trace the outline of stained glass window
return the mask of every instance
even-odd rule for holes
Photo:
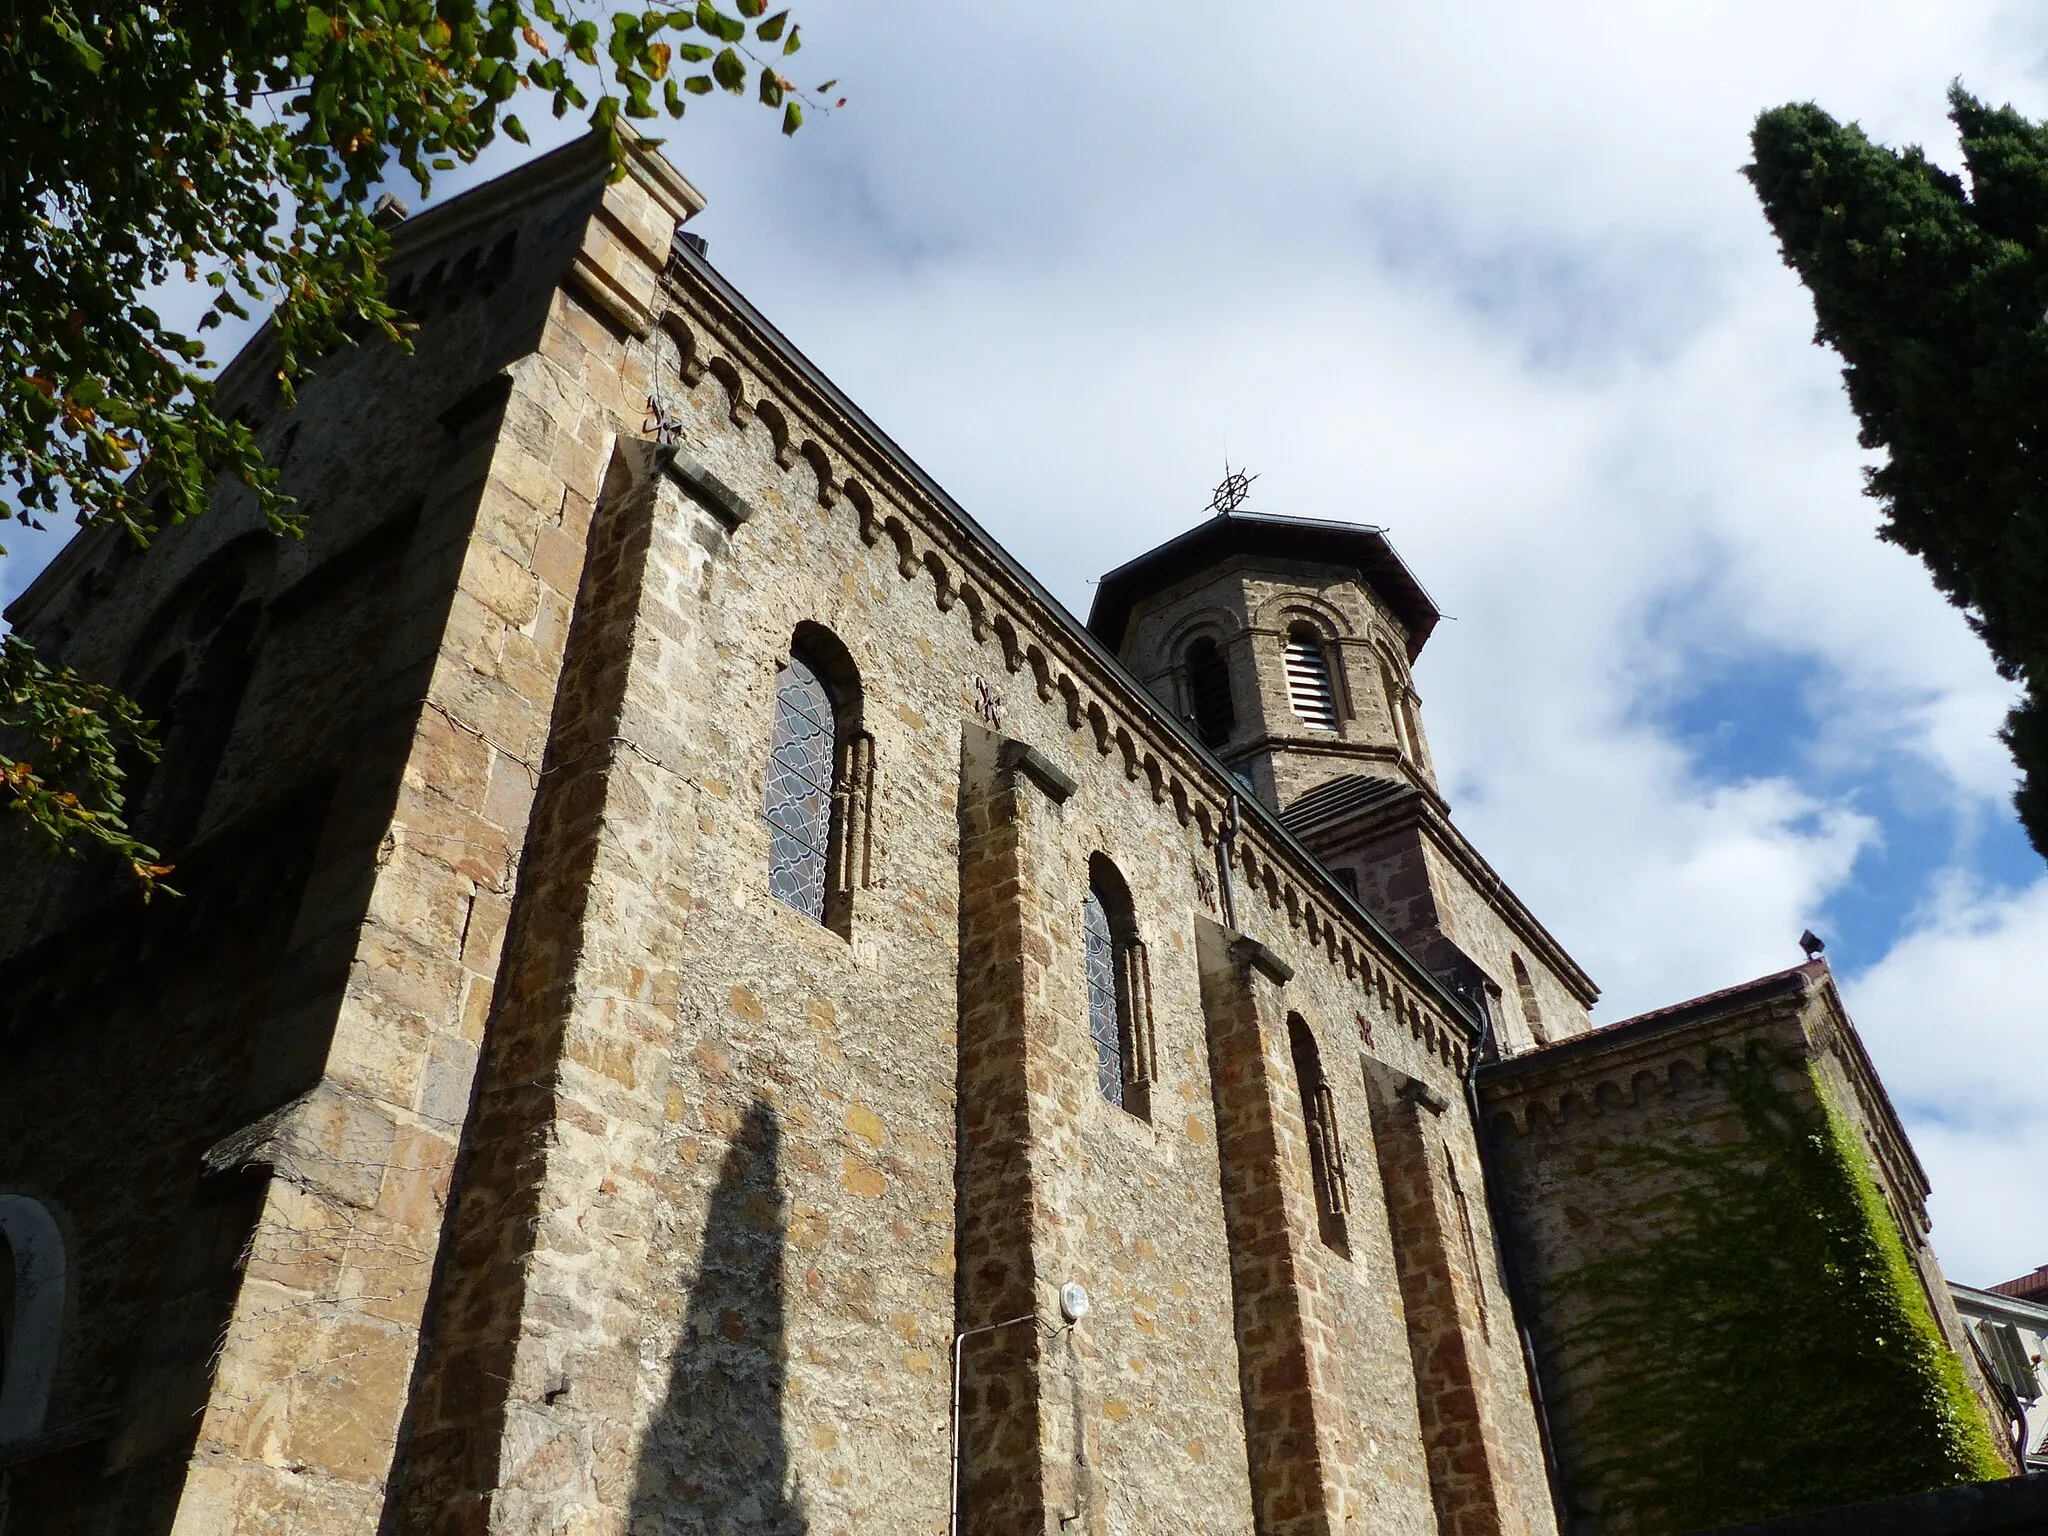
[[[793,656],[779,674],[764,809],[770,828],[770,891],[778,899],[817,920],[824,921],[831,820],[836,717],[832,696],[823,680],[799,658]]]
[[[1116,971],[1116,947],[1106,909],[1092,888],[1085,898],[1083,912],[1090,1031],[1097,1049],[1099,1090],[1107,1100],[1120,1106],[1124,1103],[1125,1070]]]

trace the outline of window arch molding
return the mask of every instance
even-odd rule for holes
[[[806,620],[797,625],[775,671],[772,720],[762,802],[769,838],[769,887],[775,898],[846,937],[851,933],[853,893],[871,883],[874,741],[864,725],[864,697],[859,669],[842,640],[823,625]]]
[[[1099,851],[1089,857],[1087,890],[1081,907],[1087,1014],[1096,1067],[1097,1086],[1102,1098],[1141,1119],[1149,1120],[1156,1063],[1148,953],[1139,930],[1128,885],[1113,862]]]
[[[1352,637],[1352,623],[1337,606],[1326,599],[1304,592],[1282,592],[1268,598],[1255,613],[1253,623],[1255,629],[1283,633],[1295,624],[1306,624],[1315,629],[1325,645],[1334,645]]]
[[[1349,1256],[1348,1225],[1350,1202],[1334,1089],[1324,1070],[1316,1035],[1301,1014],[1291,1012],[1286,1023],[1309,1159],[1321,1241],[1335,1251]]]
[[[1244,631],[1236,615],[1224,608],[1207,608],[1181,618],[1167,633],[1161,648],[1165,655],[1177,658],[1196,640],[1207,635],[1226,653]]]
[[[23,1195],[0,1192],[0,1241],[12,1270],[12,1305],[7,1327],[5,1357],[0,1362],[0,1447],[31,1438],[43,1429],[61,1345],[68,1286],[66,1249],[61,1228],[52,1212],[40,1202]]]

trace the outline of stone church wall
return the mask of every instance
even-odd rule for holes
[[[10,1027],[7,1112],[48,1134],[10,1141],[6,1187],[46,1194],[80,1233],[80,1301],[56,1416],[115,1410],[109,1465],[155,1455],[147,1501],[82,1514],[77,1529],[637,1531],[936,1528],[947,1510],[952,1335],[1027,1309],[1056,1320],[1058,1285],[1079,1280],[1097,1303],[1078,1328],[983,1335],[965,1353],[967,1530],[1548,1531],[1542,1458],[1485,1210],[1463,1089],[1470,1030],[1431,977],[1347,915],[1325,873],[1251,815],[1217,875],[1227,784],[1005,558],[698,262],[665,263],[687,190],[661,166],[604,189],[578,150],[423,219],[414,240],[470,249],[463,219],[519,213],[519,262],[499,300],[431,322],[411,364],[374,347],[340,365],[298,413],[308,495],[329,489],[312,537],[341,555],[400,515],[415,518],[328,588],[355,622],[262,648],[216,783],[263,805],[306,782],[332,785],[314,837],[216,922],[189,970],[100,1012],[55,995]],[[875,763],[871,855],[836,930],[769,898],[762,784],[778,669],[801,625],[830,631],[857,672]],[[1097,853],[1127,882],[1150,965],[1158,1070],[1144,1120],[1096,1092],[1082,976],[1081,903]],[[239,527],[229,512],[172,539],[79,613],[75,656],[107,668],[133,643],[118,628]],[[1435,1105],[1389,1154],[1368,1084]],[[1319,1048],[1332,1141],[1308,1123],[1295,1020]],[[151,1073],[164,1111],[113,1150],[85,1145],[125,1118]],[[1342,1150],[1346,1210],[1332,1229],[1309,1143]],[[83,1088],[71,1038],[125,1053],[121,1071]],[[146,1371],[122,1362],[138,1318],[167,1341]],[[22,1042],[53,1018],[80,1032],[37,1056]],[[1432,1451],[1425,1428],[1477,1429]]]
[[[372,346],[331,355],[288,413],[264,374],[268,349],[260,339],[220,381],[224,406],[245,412],[309,518],[303,540],[268,536],[246,489],[227,484],[203,520],[170,530],[143,556],[101,531],[81,535],[12,612],[14,623],[74,669],[137,688],[184,644],[190,679],[209,654],[208,603],[240,577],[226,608],[252,617],[240,706],[183,812],[184,832],[165,824],[173,776],[196,752],[175,736],[138,821],[177,864],[173,896],[140,909],[115,873],[43,860],[16,843],[0,861],[0,1052],[0,1185],[48,1202],[69,1236],[73,1318],[44,1421],[54,1438],[87,1437],[58,1458],[86,1468],[98,1508],[64,1496],[41,1527],[31,1517],[42,1460],[13,1468],[16,1525],[47,1530],[144,1530],[168,1519],[183,1493],[202,1407],[222,1390],[210,1367],[236,1302],[275,1282],[279,1340],[352,1286],[375,1294],[409,1282],[349,1243],[408,1178],[408,1120],[456,1124],[468,1098],[455,996],[439,1060],[408,1086],[400,1116],[357,1121],[335,1146],[256,1137],[240,1164],[206,1155],[329,1076],[338,1019],[389,996],[389,1050],[428,1012],[422,960],[449,976],[451,945],[394,914],[369,912],[380,858],[399,861],[392,812],[470,553],[479,490],[496,450],[496,373],[531,350],[595,196],[585,173],[510,208],[486,200],[399,232],[397,269],[418,296],[418,351]],[[465,849],[471,975],[489,973],[493,893],[511,871],[501,844]],[[260,1406],[351,1356],[290,1333],[304,1352],[249,1392]],[[270,1433],[266,1408],[249,1432],[287,1461],[302,1453]],[[318,1433],[338,1456],[357,1456],[331,1420]],[[407,1237],[398,1250],[430,1259],[432,1244]],[[269,1177],[284,1162],[297,1185]]]

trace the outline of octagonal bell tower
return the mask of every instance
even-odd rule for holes
[[[1334,778],[1362,776],[1438,796],[1410,667],[1440,616],[1436,607],[1379,529],[1363,525],[1227,511],[1111,572],[1099,584],[1088,625],[1147,687],[1210,746],[1263,803],[1280,812]]]
[[[1584,1031],[1599,990],[1452,822],[1434,774],[1410,669],[1441,614],[1378,527],[1227,510],[1107,574],[1098,587],[1088,626],[1154,696],[1190,727],[1362,905],[1434,972],[1490,1009],[1508,1053]]]

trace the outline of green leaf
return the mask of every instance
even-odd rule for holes
[[[721,50],[713,62],[712,73],[717,83],[727,91],[736,94],[743,92],[747,76],[746,65],[732,48],[728,47]]]
[[[792,27],[781,51],[784,57],[795,54],[801,46],[800,35],[800,27]]]
[[[780,40],[790,13],[784,10],[760,22],[756,28],[756,36],[759,40],[771,43]]]
[[[691,43],[676,44],[676,55],[686,62],[697,63],[713,58],[714,50],[703,45]]]
[[[516,115],[507,114],[501,121],[501,125],[508,136],[518,143],[525,145],[531,142],[524,127]]]
[[[766,0],[735,0],[736,7],[743,17],[752,18],[761,16],[766,8]]]
[[[664,90],[664,105],[669,114],[674,117],[684,116],[685,105],[678,80],[673,76],[663,82]]]
[[[61,35],[81,64],[93,75],[100,74],[105,62],[104,56],[75,31],[52,19],[52,25]]]
[[[782,105],[783,91],[779,78],[773,70],[764,68],[760,71],[759,92],[759,99],[762,104],[771,107]]]
[[[687,77],[683,82],[684,89],[691,94],[701,96],[709,94],[713,88],[713,80],[708,76],[699,74]]]
[[[710,0],[699,0],[697,20],[700,27],[721,41],[729,44],[742,41],[746,31],[744,23],[719,12]]]
[[[781,132],[786,136],[795,134],[801,126],[803,119],[801,108],[796,99],[790,99],[784,104]]]

